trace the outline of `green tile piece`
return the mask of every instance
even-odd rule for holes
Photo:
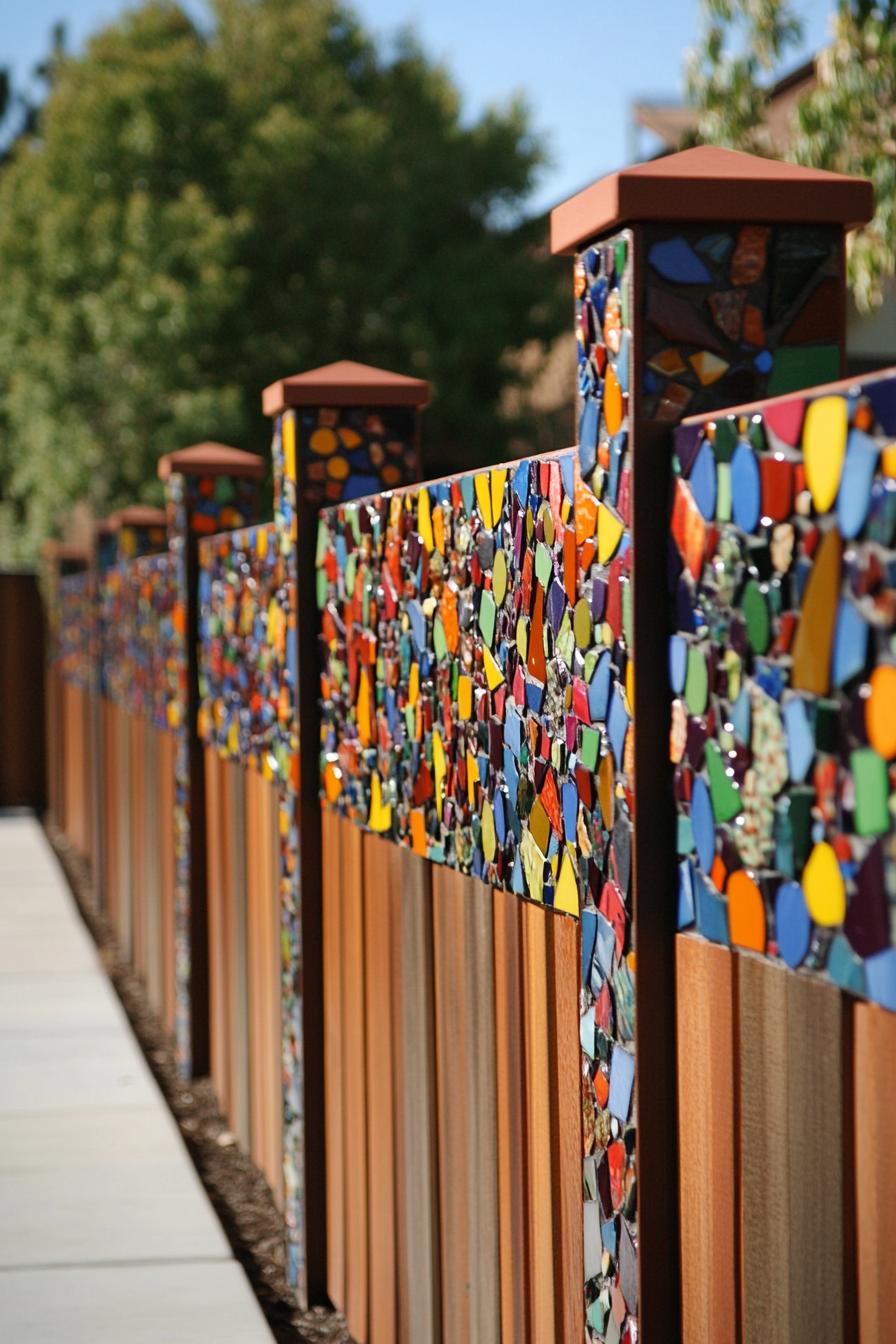
[[[736,422],[733,416],[718,419],[716,423],[713,450],[715,458],[718,463],[726,463],[730,462],[737,444],[738,439]]]
[[[581,745],[579,756],[583,765],[587,770],[594,771],[597,766],[598,754],[600,742],[600,733],[595,729],[583,726]]]
[[[546,589],[552,573],[552,559],[550,550],[544,543],[539,542],[536,548],[535,559],[535,575],[539,583]]]
[[[494,637],[496,616],[496,606],[491,590],[483,589],[481,595],[479,613],[479,627],[488,648],[492,649]],[[441,640],[444,644],[444,634]],[[445,656],[439,652],[439,657]]]
[[[774,353],[772,370],[766,391],[767,397],[775,396],[836,380],[840,375],[840,348],[834,345],[781,347]]]
[[[714,742],[707,742],[705,750],[705,755],[713,812],[716,822],[727,822],[737,816],[742,807],[740,793],[726,772],[725,763],[718,745]]]
[[[854,779],[856,804],[855,811],[855,827],[860,836],[879,835],[888,831],[890,826],[889,802],[889,780],[886,762],[871,747],[852,751],[850,758],[851,767]]]
[[[706,660],[702,651],[696,647],[691,647],[689,651],[684,692],[684,698],[692,715],[700,715],[704,713],[708,702],[708,670]]]
[[[746,584],[741,604],[746,625],[749,644],[753,652],[761,655],[765,653],[769,645],[771,628],[769,610],[765,596],[757,583],[752,580]]]

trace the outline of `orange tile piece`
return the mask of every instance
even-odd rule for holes
[[[757,885],[745,870],[738,870],[730,876],[727,887],[729,932],[732,944],[759,952],[764,952],[766,945],[766,922],[764,901]]]

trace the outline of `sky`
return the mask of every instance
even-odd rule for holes
[[[412,25],[428,54],[448,67],[462,93],[465,116],[473,119],[482,109],[522,92],[530,104],[535,127],[546,136],[552,162],[542,175],[531,203],[533,211],[548,208],[603,174],[630,162],[635,155],[630,108],[633,100],[681,98],[684,51],[697,40],[700,0],[354,0],[353,6],[366,26],[386,44],[403,25]],[[121,0],[0,0],[0,66],[9,65],[20,83],[46,51],[51,27],[60,18],[67,24],[70,47],[76,50],[91,32],[127,7]],[[793,66],[825,41],[834,0],[793,0],[805,24],[804,50],[794,55]],[[202,15],[202,0],[187,0],[188,9]]]

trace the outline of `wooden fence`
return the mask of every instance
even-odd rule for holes
[[[843,356],[843,227],[868,214],[866,185],[700,150],[608,180],[555,212],[555,248],[573,251],[580,379],[578,447],[415,485],[418,382],[344,364],[283,381],[264,394],[274,425],[274,524],[255,525],[248,487],[261,468],[214,444],[167,458],[169,551],[115,571],[148,605],[104,629],[156,629],[163,575],[173,591],[169,635],[105,655],[98,770],[105,897],[125,945],[177,1036],[185,1071],[208,1064],[230,1124],[281,1202],[299,1298],[338,1304],[359,1344],[465,1340],[581,1341],[885,1341],[894,1312],[893,861],[896,584],[896,372],[804,389]],[[79,751],[90,756],[84,657],[74,625],[90,594],[91,575],[60,582],[54,647],[51,791],[72,841],[96,863],[95,825],[78,808]],[[123,665],[146,668],[142,717],[109,690]]]

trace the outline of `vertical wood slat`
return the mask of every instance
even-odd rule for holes
[[[250,1024],[250,1123],[253,1159],[264,1173],[273,1192],[279,1193],[282,1177],[280,1153],[281,1123],[280,1119],[281,1099],[279,1077],[280,1011],[278,946],[279,932],[278,889],[272,864],[274,791],[270,782],[251,768],[246,771],[247,847],[247,895],[248,993]]]
[[[162,971],[162,1019],[166,1030],[170,1033],[174,1031],[175,999],[175,918],[174,905],[175,865],[174,842],[174,737],[168,730],[161,730],[159,739],[160,872]]]
[[[581,971],[580,930],[578,922],[560,915],[550,917],[547,930],[550,1067],[551,1124],[553,1136],[552,1177],[555,1225],[553,1230],[556,1337],[558,1344],[580,1344],[584,1333],[583,1318],[584,1246],[582,1208],[582,1157],[583,1151],[578,993]]]
[[[389,842],[367,832],[362,837],[363,867],[365,967],[364,1015],[366,1028],[369,1255],[369,1336],[372,1344],[396,1340],[395,1195],[391,991],[393,973],[391,939],[392,868]]]
[[[145,824],[146,814],[145,799],[146,777],[143,744],[142,720],[132,714],[129,719],[129,735],[131,770],[130,808],[132,845],[131,916],[131,962],[139,978],[145,981],[145,857],[146,845]]]
[[[282,1029],[281,974],[280,869],[279,818],[279,787],[269,780],[264,787],[265,800],[263,841],[267,860],[267,938],[264,951],[267,967],[267,982],[268,1100],[268,1178],[277,1206],[282,1209],[284,1197],[283,1146]]]
[[[345,1120],[343,1094],[343,1034],[350,1026],[342,1018],[343,982],[343,929],[342,872],[339,818],[323,803],[321,820],[322,840],[322,912],[324,987],[325,1117],[327,1181],[327,1246],[328,1292],[332,1302],[341,1310],[345,1311],[345,1169],[342,1137]]]
[[[249,1097],[249,1029],[248,992],[247,897],[247,772],[239,762],[228,762],[233,801],[232,807],[233,825],[231,840],[233,851],[231,874],[233,883],[231,895],[232,963],[231,1029],[234,1046],[232,1057],[232,1100],[234,1129],[244,1151],[251,1152],[251,1127]]]
[[[676,939],[677,985],[679,1168],[681,1223],[682,1331],[687,1344],[736,1344],[737,1288],[735,1160],[735,1078],[733,968],[730,950],[685,934]]]
[[[527,1239],[530,1315],[530,1337],[534,1344],[552,1344],[555,1329],[554,1310],[551,1162],[552,1142],[549,1091],[547,996],[547,942],[546,919],[552,918],[543,907],[527,902],[522,904],[522,942],[527,1161],[528,1194]]]
[[[439,1188],[443,1338],[446,1344],[474,1339],[483,1344],[499,1339],[499,1259],[497,1213],[494,988],[491,904],[478,882],[440,866],[433,866],[433,925],[439,1160]]]
[[[883,1344],[892,1337],[896,1319],[896,1108],[893,1097],[893,1081],[896,1064],[896,1015],[872,1004],[858,1003],[853,1008],[854,1052],[854,1105],[855,1123],[854,1148],[857,1240],[858,1334],[859,1344]]]
[[[345,1193],[345,1314],[351,1336],[359,1344],[366,1344],[368,1337],[368,1231],[366,1101],[367,1085],[364,1031],[365,975],[362,834],[351,822],[337,816],[334,831],[340,854],[343,910],[343,974],[342,981],[343,1073],[342,1084],[344,1111],[343,1141]]]
[[[115,928],[118,921],[118,860],[119,826],[118,815],[119,797],[116,774],[117,746],[116,738],[117,718],[114,705],[104,698],[102,708],[104,826],[103,832],[104,846],[102,891],[105,903],[105,912]]]
[[[843,1000],[837,987],[794,974],[760,957],[736,956],[739,1069],[741,1232],[741,1315],[743,1344],[789,1344],[806,1339],[816,1344],[839,1344],[851,1335],[845,1332],[843,1215],[844,1191],[840,1157],[843,1145]]]
[[[120,830],[119,863],[118,922],[118,941],[121,954],[127,962],[132,958],[132,909],[133,841],[132,812],[129,801],[132,795],[133,785],[132,757],[130,747],[130,718],[123,706],[118,706],[119,723],[118,740],[119,753],[118,770],[118,784],[122,806],[119,814]]]
[[[248,1033],[247,1085],[249,1113],[250,1155],[257,1166],[264,1171],[266,1163],[265,1102],[265,1044],[263,1028],[263,1008],[264,1000],[262,943],[264,938],[264,873],[261,866],[261,817],[260,774],[252,767],[242,767],[245,791],[244,817],[246,864],[246,917],[245,921],[247,1021]]]
[[[222,763],[215,747],[205,746],[206,809],[207,897],[209,949],[209,1022],[211,1079],[219,1102],[224,1106],[227,1087],[227,1059],[226,970],[224,916],[224,870],[222,849],[223,831]]]
[[[233,776],[237,768],[233,763],[222,759],[219,763],[219,778],[221,817],[221,833],[220,837],[222,874],[221,883],[221,963],[224,982],[223,995],[223,1019],[221,1065],[222,1077],[220,1098],[224,1112],[232,1129],[237,1130],[235,1097],[236,1013],[237,987],[235,981],[235,890],[236,878],[234,867],[236,849],[233,834],[237,825],[243,823],[235,814],[235,794]]]
[[[417,1340],[440,1344],[439,1284],[438,1193],[432,970],[432,909],[428,865],[424,859],[394,845],[389,847],[392,888],[392,1000],[396,1175],[396,1237],[399,1344],[416,1344]]]
[[[162,1003],[160,867],[159,760],[157,730],[149,720],[143,719],[143,730],[146,765],[146,828],[145,929],[147,993],[155,1013],[160,1016]]]
[[[495,973],[496,1075],[498,1177],[499,1197],[499,1259],[502,1344],[512,1344],[529,1337],[529,1296],[526,1245],[527,1202],[526,1171],[526,1089],[523,1046],[522,953],[521,931],[522,905],[515,894],[496,888],[493,893],[493,916]],[[581,1163],[579,1159],[576,1190],[581,1190]],[[576,1072],[574,1079],[577,1096],[579,1091]],[[581,1221],[580,1207],[576,1217]]]

